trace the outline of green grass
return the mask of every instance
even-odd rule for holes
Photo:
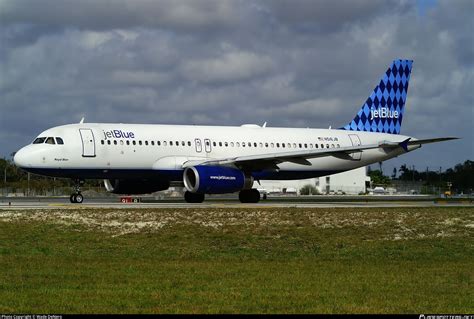
[[[0,212],[0,313],[473,313],[474,307],[474,208],[342,208],[338,209],[230,208],[197,209],[136,209],[132,211],[98,209]],[[154,226],[153,222],[167,221],[164,225]],[[145,227],[140,222],[150,222]]]

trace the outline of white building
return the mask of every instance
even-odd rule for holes
[[[366,167],[361,167],[356,169],[328,176],[316,178],[300,180],[280,181],[261,181],[261,185],[256,185],[258,189],[265,189],[270,194],[295,194],[295,189],[299,194],[299,190],[304,186],[309,184],[315,186],[320,194],[328,194],[344,192],[346,194],[354,194],[365,193],[366,189],[366,182],[370,182],[370,177],[367,176]]]

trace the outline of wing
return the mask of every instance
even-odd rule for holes
[[[401,142],[383,141],[377,144],[344,147],[332,149],[319,149],[261,154],[217,159],[194,160],[183,163],[183,168],[200,165],[227,166],[236,166],[240,168],[256,170],[261,169],[278,169],[278,164],[287,162],[310,166],[312,164],[307,160],[315,158],[331,156],[348,160],[354,160],[351,156],[351,154],[371,149],[382,149],[386,152],[400,147],[407,151],[409,145],[419,145],[456,139],[455,137],[445,137],[443,138],[438,138],[419,140],[412,140],[409,138]]]

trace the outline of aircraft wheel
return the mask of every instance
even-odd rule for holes
[[[83,199],[83,195],[79,193],[80,194],[75,195],[75,202],[78,203],[82,203],[84,198]]]
[[[205,196],[204,194],[192,193],[188,191],[186,191],[184,195],[184,198],[187,203],[202,203],[204,200]]]
[[[258,190],[256,189],[250,189],[246,190],[243,190],[239,192],[239,200],[243,203],[258,203],[260,199],[260,194]]]

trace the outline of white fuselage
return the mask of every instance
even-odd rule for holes
[[[81,123],[55,127],[42,132],[38,137],[60,137],[65,144],[30,144],[18,151],[15,157],[15,162],[24,169],[35,173],[57,177],[106,179],[111,178],[145,178],[153,175],[166,177],[171,181],[182,181],[183,163],[203,159],[215,159],[316,149],[330,149],[387,142],[398,143],[406,140],[408,136],[381,133],[347,131],[338,129],[306,129],[261,127],[256,125],[244,125],[240,127],[211,126]],[[350,159],[331,156],[309,159],[311,166],[288,162],[278,163],[278,169],[251,173],[257,179],[298,179],[315,177],[348,170],[385,160],[405,153],[400,147],[387,152],[382,149],[372,149],[350,154]]]

